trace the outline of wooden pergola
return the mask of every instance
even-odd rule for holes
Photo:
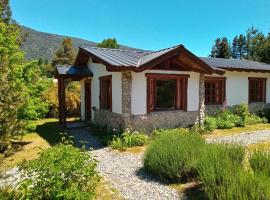
[[[57,69],[55,78],[56,77],[58,81],[58,99],[59,105],[58,109],[59,113],[59,123],[60,125],[64,130],[67,126],[67,116],[66,97],[65,90],[66,86],[69,81],[80,81],[87,78],[92,77],[92,72],[87,68],[89,67],[68,66],[58,66]]]

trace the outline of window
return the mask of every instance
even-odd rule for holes
[[[256,102],[266,102],[266,78],[249,78],[249,103]]]
[[[221,105],[224,103],[225,99],[225,90],[226,84],[225,80],[227,80],[223,77],[206,77],[205,80],[205,104],[212,105]]]
[[[187,80],[189,76],[189,75],[164,74],[146,74],[147,80],[147,112],[162,110],[174,110],[176,109],[181,110],[179,109],[186,110],[187,108]]]
[[[106,109],[112,111],[112,81],[111,76],[102,76],[104,77],[100,77],[100,109]]]

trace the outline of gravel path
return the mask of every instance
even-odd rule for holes
[[[142,169],[142,158],[143,154],[141,153],[136,154],[128,153],[122,153],[114,151],[109,148],[102,148],[97,138],[91,135],[89,130],[85,129],[72,129],[71,134],[78,140],[90,141],[86,147],[94,147],[93,153],[97,158],[98,162],[99,160],[98,170],[103,177],[112,184],[112,186],[120,192],[123,198],[131,200],[165,200],[167,199],[174,200],[182,198],[177,194],[177,191],[167,186],[160,183],[153,178],[148,176]]]
[[[261,131],[257,131],[242,133],[233,135],[225,136],[219,136],[207,139],[206,140],[207,142],[212,143],[232,143],[239,144],[247,146],[248,145],[266,141],[270,141],[270,130],[263,130]]]

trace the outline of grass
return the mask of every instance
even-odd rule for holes
[[[211,134],[204,135],[205,138],[209,138],[217,136],[221,136],[237,134],[245,132],[255,131],[264,130],[270,130],[270,124],[268,123],[264,123],[266,124],[247,125],[246,127],[235,127],[231,129],[218,129],[214,130]]]
[[[37,158],[42,151],[49,148],[54,144],[55,144],[59,141],[61,137],[59,134],[60,132],[57,127],[58,123],[58,120],[53,118],[48,118],[50,119],[46,119],[38,120],[35,122],[37,126],[36,132],[28,134],[27,133],[24,137],[23,135],[22,142],[26,143],[17,151],[12,155],[6,158],[2,158],[2,163],[0,166],[0,171],[3,171],[13,167],[20,164],[21,163],[26,160],[31,160]]]
[[[97,198],[95,199],[100,200],[113,200],[111,199],[117,200],[121,200],[123,199],[118,191],[111,187],[110,184],[103,179],[102,179],[97,186],[96,191]]]

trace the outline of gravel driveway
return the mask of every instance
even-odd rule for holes
[[[206,139],[207,142],[212,143],[233,143],[247,146],[248,145],[266,141],[270,141],[270,130],[261,130],[263,131],[259,131],[247,132],[233,135],[223,136],[219,136],[211,138]]]
[[[142,169],[142,159],[143,153],[132,154],[134,153],[122,153],[114,151],[107,147],[106,148],[101,146],[97,138],[91,135],[89,129],[83,128],[85,129],[74,129],[70,131],[73,136],[78,140],[88,141],[87,147],[94,147],[93,153],[97,158],[98,162],[99,160],[98,170],[103,177],[112,184],[113,187],[119,191],[124,199],[135,200],[165,200],[167,199],[174,200],[182,198],[177,194],[177,191],[167,186],[160,183],[153,178],[148,176]]]

